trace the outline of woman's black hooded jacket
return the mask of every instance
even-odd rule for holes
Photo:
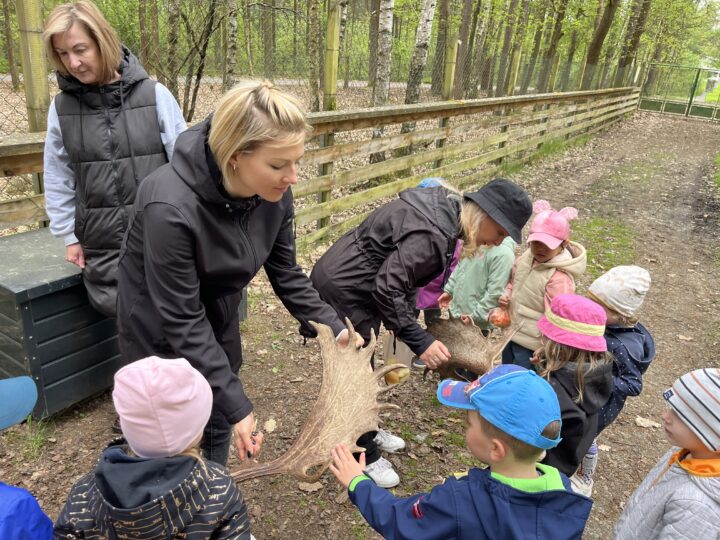
[[[255,197],[248,199],[232,199],[222,190],[220,170],[207,146],[211,117],[178,136],[171,162],[147,177],[140,186],[120,258],[119,272],[118,325],[121,351],[128,362],[152,355],[164,357],[184,357],[205,376],[213,389],[215,405],[230,423],[236,423],[253,411],[237,374],[242,362],[238,315],[241,291],[263,266],[275,292],[288,310],[307,330],[309,320],[328,324],[337,335],[344,326],[332,308],[323,302],[297,263],[293,230],[293,200],[290,189],[277,204]]]

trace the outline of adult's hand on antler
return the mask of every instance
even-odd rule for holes
[[[255,458],[259,453],[265,436],[260,432],[256,431],[256,421],[252,412],[233,426],[234,441],[240,461],[243,462],[250,458]]]
[[[349,344],[349,332],[346,328],[337,335],[336,340],[340,348],[346,348]],[[358,350],[364,346],[365,342],[361,335],[359,333],[355,333],[355,346]]]
[[[450,360],[451,354],[445,345],[440,340],[435,340],[420,356],[421,359],[429,369],[436,369]]]
[[[347,489],[351,481],[356,477],[364,474],[364,470],[366,461],[364,452],[360,454],[360,462],[356,461],[349,449],[344,444],[338,444],[335,448],[330,451],[334,462],[329,465],[329,469],[343,487]]]
[[[438,303],[439,307],[445,309],[449,308],[451,301],[452,303],[453,296],[446,292],[443,292],[438,298]]]

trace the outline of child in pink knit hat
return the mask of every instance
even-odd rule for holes
[[[547,452],[544,462],[555,467],[569,477],[575,473],[597,433],[598,411],[607,402],[612,390],[612,357],[608,355],[604,335],[607,316],[603,308],[587,298],[573,294],[562,294],[553,298],[550,307],[536,324],[542,335],[541,345],[534,353],[532,361],[540,375],[548,380],[558,396],[562,415],[561,444]]]
[[[55,538],[121,538],[138,537],[138,523],[143,521],[142,538],[176,538],[199,539],[214,538],[251,540],[246,504],[238,487],[224,466],[203,459],[198,446],[212,409],[213,395],[208,381],[183,358],[171,359],[149,357],[129,364],[116,372],[113,399],[125,439],[114,443],[104,450],[97,466],[74,485],[55,525]]]
[[[501,308],[509,308],[514,324],[523,324],[503,351],[502,360],[503,364],[514,364],[530,368],[530,359],[535,351],[540,345],[540,333],[535,324],[550,306],[554,297],[560,294],[566,294],[575,292],[575,280],[585,272],[587,258],[585,248],[578,243],[570,241],[570,221],[577,217],[577,210],[569,206],[558,211],[553,210],[547,201],[539,200],[532,205],[535,216],[531,222],[529,235],[527,240],[528,249],[517,258],[512,270],[511,280],[498,302]]]

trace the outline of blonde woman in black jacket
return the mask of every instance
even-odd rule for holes
[[[214,114],[178,137],[172,161],[146,178],[139,189],[120,260],[118,323],[121,352],[128,362],[149,355],[186,358],[208,379],[214,394],[214,410],[204,434],[203,450],[208,458],[222,464],[226,463],[232,431],[240,460],[259,451],[263,438],[255,432],[253,409],[237,374],[242,362],[238,312],[242,290],[263,266],[274,290],[291,314],[307,329],[310,320],[330,325],[341,343],[347,343],[347,330],[333,309],[323,301],[297,263],[293,230],[293,199],[290,187],[297,182],[298,163],[304,152],[304,141],[309,129],[299,103],[268,82],[246,81],[237,85],[222,98]]]

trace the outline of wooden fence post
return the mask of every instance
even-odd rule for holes
[[[332,6],[328,15],[325,50],[324,54],[323,85],[323,111],[336,110],[336,94],[339,58],[340,19],[341,11],[339,2],[335,2]],[[334,133],[328,133],[320,136],[319,144],[321,148],[334,145]],[[331,174],[333,170],[333,162],[331,161],[320,164],[319,171],[320,176]],[[328,202],[331,197],[331,189],[318,194],[318,203]],[[322,218],[317,221],[317,229],[325,228],[330,222],[329,218]]]
[[[30,132],[46,131],[47,116],[49,105],[49,95],[48,72],[44,47],[42,37],[43,25],[42,0],[25,0],[15,2],[20,36],[22,65],[29,128]],[[42,176],[36,172],[33,176],[33,185],[35,193],[43,193]]]
[[[458,39],[453,39],[448,45],[446,51],[442,97],[444,101],[450,100],[453,93],[453,84],[455,73],[457,59],[457,55],[460,42]],[[449,123],[449,117],[440,118],[439,127],[447,127]],[[436,141],[436,147],[440,148],[445,145],[446,139],[442,138]],[[443,160],[440,159],[435,162],[434,167],[438,168],[442,166]]]

